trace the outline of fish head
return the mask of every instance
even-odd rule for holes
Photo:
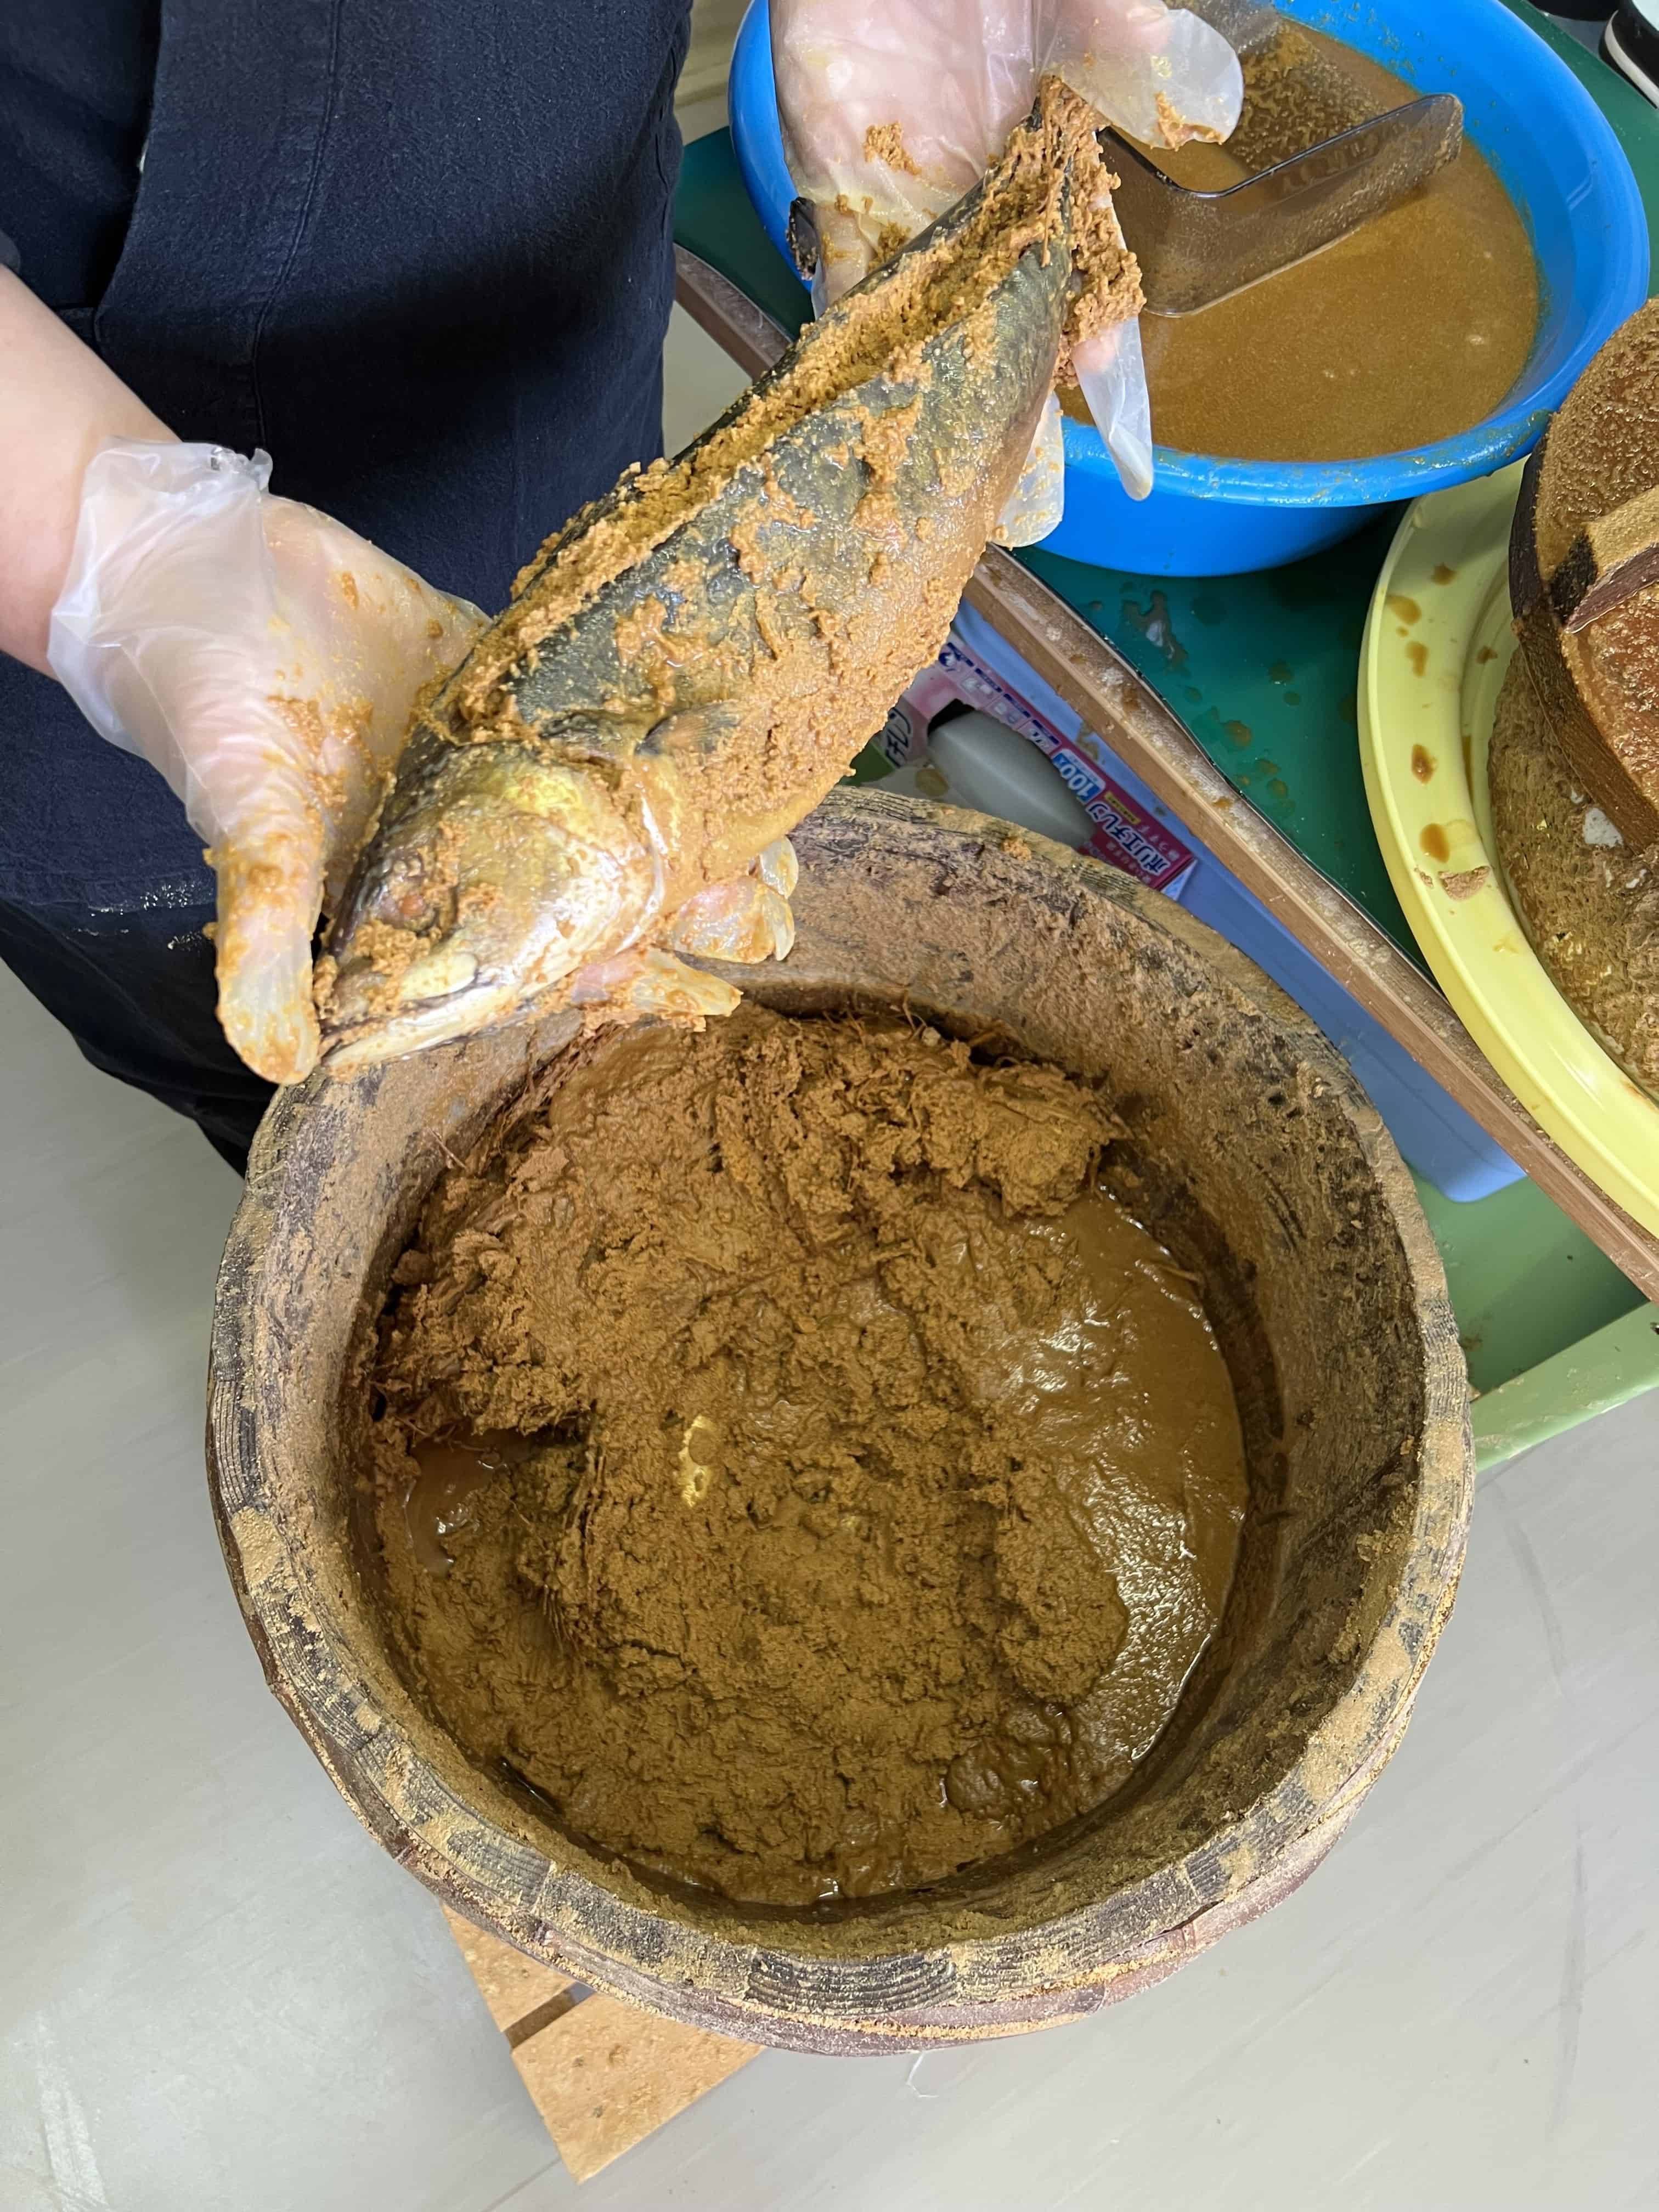
[[[397,787],[376,835],[359,862],[331,933],[319,994],[325,1057],[332,1072],[347,1072],[471,1033],[518,1012],[586,964],[633,941],[660,905],[662,873],[657,855],[599,769],[544,745],[527,730],[523,736],[436,746]]]

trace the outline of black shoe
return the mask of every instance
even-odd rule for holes
[[[1650,15],[1656,0],[1620,0],[1620,4],[1603,31],[1600,49],[1602,58],[1625,77],[1654,106],[1659,108],[1659,9]]]

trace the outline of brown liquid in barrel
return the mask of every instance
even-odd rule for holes
[[[447,1574],[453,1560],[448,1540],[474,1526],[474,1497],[483,1486],[527,1457],[532,1447],[521,1437],[483,1436],[463,1441],[422,1441],[413,1450],[418,1473],[404,1497],[404,1516],[412,1553],[424,1569],[437,1575]]]
[[[970,1067],[964,1049],[894,1022],[799,1023],[748,1006],[697,1039],[653,1030],[614,1037],[562,1084],[500,1164],[441,1188],[384,1370],[392,1403],[430,1417],[459,1374],[535,1432],[415,1437],[389,1413],[380,1525],[393,1607],[418,1686],[479,1763],[527,1781],[577,1832],[647,1866],[750,1900],[795,1905],[925,1883],[1028,1840],[1109,1796],[1159,1736],[1225,1607],[1247,1502],[1243,1440],[1228,1372],[1194,1281],[1087,1170],[1109,1125],[1089,1088],[1044,1071]],[[962,1155],[960,1185],[925,1162]]]
[[[1537,330],[1536,269],[1520,217],[1493,172],[1466,138],[1460,156],[1407,200],[1316,255],[1193,316],[1141,318],[1155,441],[1185,451],[1245,459],[1313,462],[1373,456],[1437,441],[1469,428],[1498,409],[1524,368]],[[1197,191],[1217,191],[1242,180],[1246,172],[1224,148],[1194,144],[1157,158],[1178,181]],[[1305,34],[1374,96],[1376,112],[1418,96],[1418,89],[1339,41]],[[1086,420],[1079,396],[1071,393],[1066,411]]]

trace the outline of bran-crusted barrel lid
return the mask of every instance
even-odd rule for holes
[[[1561,407],[1528,465],[1511,544],[1511,592],[1527,668],[1574,773],[1632,842],[1644,847],[1659,838],[1659,303],[1650,303],[1628,319],[1595,356]]]

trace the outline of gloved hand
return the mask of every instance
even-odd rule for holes
[[[1154,0],[770,0],[774,64],[786,156],[798,193],[812,204],[820,250],[814,301],[821,310],[968,191],[1031,106],[1040,76],[1056,72],[1127,137],[1174,147],[1194,137],[1223,140],[1237,124],[1243,92],[1239,63],[1224,38],[1198,16]],[[1137,497],[1151,488],[1151,424],[1137,325],[1129,322],[1103,334],[1073,356],[1079,383],[1126,485]],[[1049,486],[1059,485],[1057,410],[1052,400],[1014,507],[1025,509],[1022,522],[1003,532],[1006,542],[1030,542],[1059,519]]]
[[[448,598],[325,514],[266,492],[270,461],[204,445],[112,441],[88,465],[71,563],[50,625],[50,666],[100,734],[151,762],[181,799],[219,878],[216,956],[221,1024],[245,1062],[273,1082],[298,1081],[316,1061],[319,1035],[311,994],[313,936],[324,904],[335,899],[390,780],[420,688],[458,663],[485,617],[471,605]]]

